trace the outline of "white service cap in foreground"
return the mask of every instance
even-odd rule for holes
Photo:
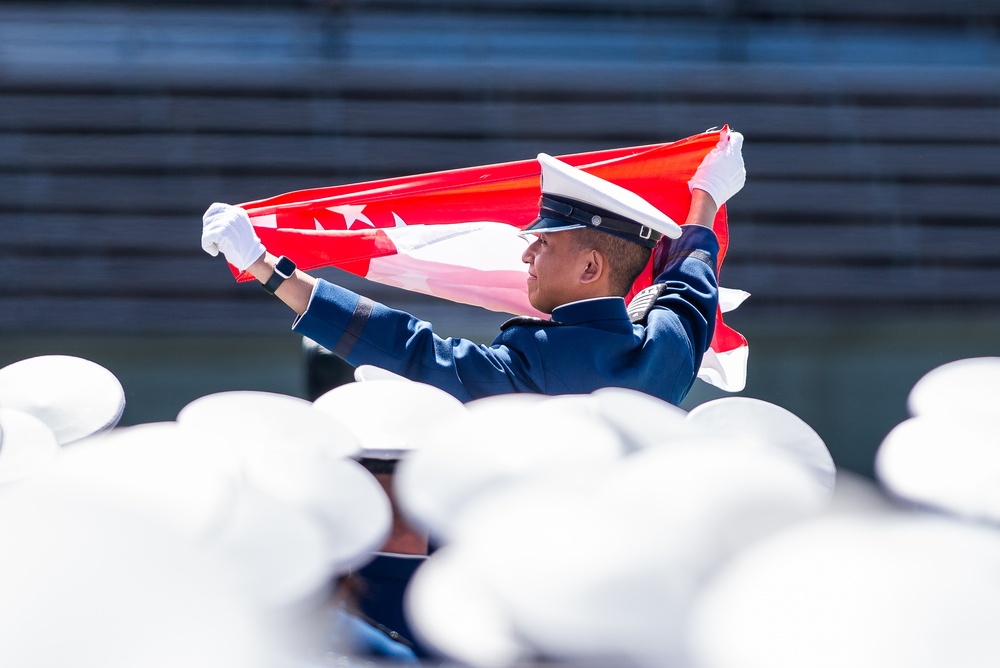
[[[226,566],[209,551],[140,506],[122,503],[120,497],[103,489],[67,486],[39,475],[0,494],[0,553],[4,562],[0,574],[0,626],[4,634],[0,647],[0,665],[23,668],[70,666],[77,668],[118,668],[184,666],[188,668],[263,668],[271,664],[279,644],[261,615],[240,592],[230,587]]]
[[[876,476],[886,490],[896,497],[918,505],[934,508],[964,518],[988,522],[1000,527],[1000,426],[996,415],[982,414],[958,418],[944,414],[933,414],[909,419],[894,427],[881,443],[876,453],[875,464]]]
[[[1000,613],[1000,535],[995,530],[971,526],[926,514],[900,513],[873,517],[845,516],[820,519],[783,531],[746,548],[719,572],[700,598],[691,619],[689,642],[692,664],[704,668],[885,668],[889,666],[924,668],[955,666],[988,668],[996,665],[1000,652],[1000,635],[996,631]]]
[[[208,395],[191,402],[180,411],[177,419],[181,425],[202,431],[231,450],[249,484],[319,524],[323,530],[331,572],[342,573],[364,564],[385,541],[391,527],[391,511],[388,498],[374,477],[352,459],[361,453],[360,440],[349,427],[307,400],[286,395],[253,391],[232,391]]]
[[[826,496],[802,468],[768,451],[743,449],[709,442],[691,441],[666,447],[650,447],[596,469],[523,479],[487,496],[456,520],[451,543],[440,552],[448,558],[438,561],[436,552],[424,567],[430,573],[412,593],[408,606],[414,628],[445,654],[474,665],[498,665],[523,655],[566,661],[602,661],[601,665],[674,665],[682,650],[683,631],[694,596],[713,569],[749,542],[820,512],[827,504]],[[485,638],[478,648],[470,648],[462,634],[467,625]],[[450,628],[439,616],[455,615]],[[433,599],[435,586],[442,587],[441,599]]]
[[[958,360],[941,365],[933,369],[920,378],[910,391],[908,398],[908,409],[912,416],[942,414],[952,416],[980,413],[995,416],[1000,410],[1000,357],[978,357]]]
[[[518,480],[557,473],[606,468],[624,455],[623,441],[612,428],[597,418],[583,414],[576,406],[588,399],[587,395],[546,398],[539,395],[500,395],[471,402],[466,412],[448,421],[443,420],[422,434],[420,447],[398,465],[394,485],[398,503],[411,524],[429,532],[437,541],[448,542],[451,529],[458,518],[471,509],[483,498]]]
[[[312,597],[325,588],[331,571],[326,540],[319,522],[244,480],[241,462],[234,451],[212,437],[211,433],[171,421],[123,428],[89,438],[61,452],[52,466],[26,483],[55,483],[64,488],[97,492],[127,507],[135,508],[165,524],[225,562],[229,580],[260,606],[279,607],[294,604]]]
[[[310,401],[289,395],[257,391],[226,391],[203,396],[187,404],[178,414],[176,422],[203,430],[226,442],[231,447],[246,453],[257,449],[283,445],[290,450],[305,448],[322,452],[331,459],[357,456],[360,450],[359,442],[353,432],[341,422],[318,410]]]
[[[60,355],[46,355],[24,359],[0,368],[0,406],[14,408],[33,415],[49,426],[61,446],[94,434],[114,428],[121,418],[125,407],[125,395],[121,384],[114,374],[99,364],[79,357]]]
[[[748,397],[724,397],[695,406],[689,413],[687,418],[690,423],[716,436],[730,439],[737,443],[744,443],[751,447],[765,446],[771,448],[809,470],[822,487],[832,494],[836,481],[836,465],[824,441],[814,429],[803,420],[787,409],[767,401]]]
[[[40,420],[29,414],[15,409],[0,407],[0,484],[28,477],[42,470],[59,455],[60,447],[51,429]]]
[[[416,446],[423,431],[438,423],[448,421],[464,414],[466,409],[462,402],[437,387],[422,383],[380,379],[360,382],[347,383],[329,390],[313,402],[317,409],[343,423],[353,432],[360,442],[362,458],[394,460],[402,458]]]

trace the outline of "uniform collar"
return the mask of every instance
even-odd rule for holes
[[[551,316],[552,321],[570,325],[574,325],[597,320],[615,320],[620,319],[630,322],[627,312],[624,299],[617,296],[608,296],[581,300],[562,305],[554,309]]]

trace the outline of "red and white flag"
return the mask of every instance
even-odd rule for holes
[[[302,270],[333,266],[376,282],[492,310],[521,315],[541,315],[527,302],[527,268],[520,258],[529,241],[517,234],[537,216],[540,193],[540,165],[535,159],[359,183],[297,191],[244,204],[259,237],[272,254],[289,256]],[[676,221],[685,220],[691,199],[687,183],[707,153],[719,142],[718,130],[670,143],[558,156],[561,160],[635,192]],[[744,337],[723,323],[721,313],[735,308],[748,296],[744,291],[721,289],[720,310],[711,349],[707,351],[698,377],[727,391],[740,391],[745,385],[748,346]],[[719,267],[727,253],[729,237],[725,206],[719,209],[714,227],[720,243]],[[653,282],[651,263],[633,286],[632,295]],[[237,278],[249,281],[248,273]]]

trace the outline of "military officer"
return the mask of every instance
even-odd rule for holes
[[[250,273],[298,314],[292,329],[321,344],[353,365],[370,364],[437,387],[464,401],[497,394],[523,392],[550,394],[588,393],[601,387],[616,386],[641,391],[678,405],[692,385],[714,330],[718,296],[716,268],[719,245],[712,228],[717,209],[741,189],[745,181],[741,133],[723,130],[718,146],[709,153],[689,183],[693,201],[683,227],[634,193],[541,153],[540,215],[523,232],[535,237],[521,257],[528,266],[527,287],[530,303],[551,319],[518,317],[507,322],[491,346],[436,335],[430,323],[298,270],[287,258],[277,258],[265,250],[242,208],[216,203],[205,212],[202,245],[212,256],[222,252],[231,264]],[[654,284],[626,307],[624,297],[650,258],[654,252]]]

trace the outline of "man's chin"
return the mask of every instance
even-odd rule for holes
[[[540,312],[547,315],[551,315],[553,308],[551,305],[539,303],[535,298],[533,294],[529,293],[528,297],[530,305],[535,309]]]

